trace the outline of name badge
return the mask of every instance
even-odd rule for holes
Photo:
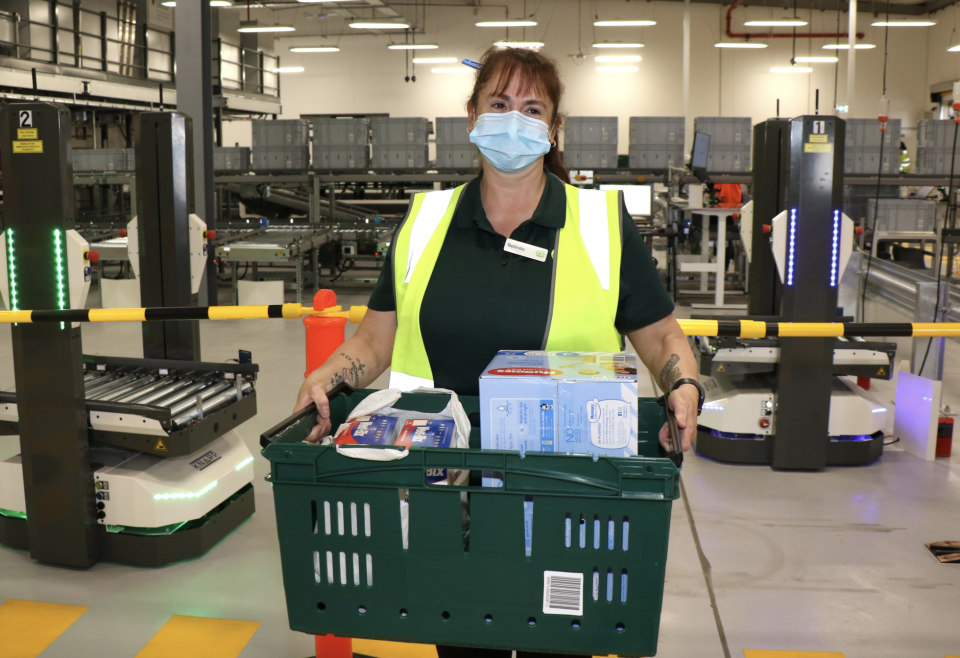
[[[503,250],[511,253],[542,262],[546,260],[548,252],[546,248],[539,247],[510,239],[507,239]]]

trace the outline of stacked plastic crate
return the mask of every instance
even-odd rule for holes
[[[960,158],[954,153],[954,136],[957,124],[952,120],[919,120],[918,125],[918,145],[915,170],[916,174],[950,176],[952,166],[955,175],[960,175]]]
[[[135,148],[109,148],[107,149],[73,149],[73,168],[76,172],[99,171],[114,171],[121,172],[134,171],[136,167],[135,158]]]
[[[477,170],[481,167],[479,150],[469,141],[469,121],[467,117],[437,117],[436,122],[436,166],[438,170],[449,171]]]
[[[250,170],[251,150],[247,147],[233,146],[235,147],[214,147],[214,170],[220,172],[246,173]]]
[[[936,202],[916,199],[866,199],[867,226],[874,227],[877,232],[934,232],[936,227]]]
[[[878,198],[878,190],[876,185],[844,185],[843,212],[857,224],[867,219],[867,200]],[[896,185],[881,185],[879,191],[879,199],[900,199],[900,187]]]
[[[704,133],[711,136],[707,165],[707,171],[713,173],[745,173],[751,171],[752,120],[748,117],[696,117],[694,121],[694,129],[696,133]]]
[[[578,170],[615,169],[618,165],[618,116],[606,117],[567,117],[564,122],[564,144],[563,159],[568,168]]]
[[[428,135],[433,132],[431,122],[422,117],[395,118],[389,117],[376,117],[371,120],[372,136],[372,169],[380,171],[421,170],[428,168]]]
[[[899,151],[901,128],[901,119],[890,119],[887,123],[886,130],[881,133],[881,123],[876,119],[846,119],[845,153],[844,172],[848,174],[896,174],[899,170]],[[881,137],[883,141],[881,154]]]
[[[366,171],[370,169],[370,120],[365,118],[318,118],[313,120],[313,169],[320,171]]]
[[[671,166],[682,167],[684,162],[685,121],[683,117],[631,117],[629,125],[629,169],[648,171],[665,171]]]
[[[252,120],[252,149],[253,169],[259,171],[306,170],[309,166],[309,126],[307,121],[302,119],[291,120]]]

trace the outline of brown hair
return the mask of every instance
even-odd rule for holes
[[[563,85],[560,79],[557,62],[551,58],[534,50],[525,48],[502,48],[492,47],[485,52],[481,59],[482,66],[478,72],[469,102],[476,111],[481,90],[491,81],[496,80],[494,94],[502,93],[515,76],[519,77],[518,81],[523,92],[534,91],[553,102],[553,115],[549,123],[551,127],[556,124],[560,113],[560,105],[563,94]],[[556,140],[546,155],[544,162],[547,170],[566,183],[570,182],[568,169],[560,156],[558,146],[559,128]]]

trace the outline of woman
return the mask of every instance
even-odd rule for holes
[[[447,387],[463,395],[478,395],[478,376],[499,349],[621,351],[625,334],[665,392],[682,431],[683,450],[689,450],[702,397],[694,357],[673,313],[673,304],[664,289],[651,256],[623,204],[621,193],[578,189],[568,185],[569,175],[557,148],[562,87],[555,61],[528,49],[491,49],[484,55],[467,108],[471,139],[483,155],[482,175],[460,188],[417,195],[393,242],[364,320],[356,332],[325,364],[309,375],[300,389],[297,410],[316,401],[320,421],[310,438],[314,440],[329,433],[329,404],[325,393],[343,380],[356,387],[367,386],[391,366],[391,386],[407,390],[421,386]],[[510,655],[439,647],[440,658]],[[659,435],[666,442],[666,426]]]

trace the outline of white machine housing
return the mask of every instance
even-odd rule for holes
[[[191,292],[196,295],[200,289],[207,262],[207,242],[204,236],[207,229],[206,224],[196,214],[189,214],[189,230],[188,234],[189,242],[191,281]],[[130,262],[135,278],[139,279],[140,273],[138,227],[138,217],[133,217],[127,225],[127,249]]]
[[[789,252],[791,224],[790,218],[793,211],[784,210],[772,219],[771,226],[771,245],[775,261],[781,281],[786,282],[790,258]],[[834,285],[838,285],[852,254],[855,240],[855,231],[854,222],[845,214],[839,213],[839,225],[834,236],[834,272],[835,278]]]
[[[231,431],[191,455],[177,458],[162,458],[137,452],[107,448],[91,449],[91,461],[104,465],[94,473],[97,501],[103,504],[104,518],[97,521],[103,525],[142,528],[161,528],[201,518],[253,480],[253,456],[237,432]],[[17,455],[0,463],[0,508],[26,514],[21,458]]]
[[[746,377],[737,380],[735,384],[725,377],[707,378],[701,380],[707,393],[698,425],[723,432],[763,436],[776,434],[776,391],[761,377]],[[883,430],[886,423],[888,410],[869,393],[842,377],[836,377],[831,395],[828,429],[830,437],[870,435]],[[763,427],[761,419],[768,419],[768,427]]]

